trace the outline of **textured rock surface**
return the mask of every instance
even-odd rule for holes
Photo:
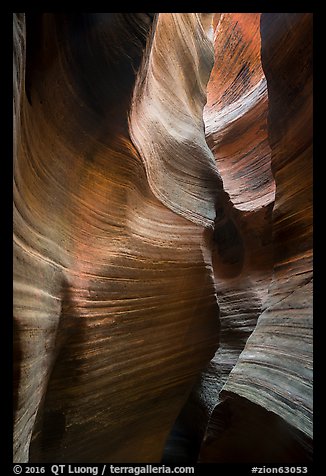
[[[17,130],[17,152],[14,165],[14,216],[15,358],[16,364],[15,461],[26,461],[30,450],[30,461],[120,461],[159,461],[166,436],[197,376],[213,355],[218,343],[218,309],[212,270],[209,233],[201,226],[183,217],[188,211],[175,189],[170,197],[185,213],[176,214],[155,197],[149,185],[145,167],[147,152],[141,138],[137,142],[143,156],[138,153],[128,133],[128,114],[136,70],[140,63],[150,18],[142,14],[120,14],[62,15],[44,14],[27,18],[26,95],[23,90],[20,104],[21,130]],[[142,72],[145,77],[166,50],[179,52],[179,74],[170,78],[169,84],[159,84],[163,95],[166,88],[180,89],[181,74],[191,61],[202,82],[200,90],[189,98],[187,89],[175,117],[184,114],[187,119],[188,142],[176,137],[174,147],[180,146],[189,166],[199,173],[203,168],[201,163],[210,159],[213,176],[220,180],[204,138],[202,111],[205,101],[205,86],[212,64],[212,49],[197,14],[164,14],[154,23],[153,48],[149,48]],[[198,185],[198,201],[210,210],[208,218],[196,201],[191,211],[206,224],[213,220],[214,200],[209,196],[201,197],[200,181]],[[134,132],[138,106],[136,97],[130,121]],[[168,157],[169,143],[160,143],[162,162]],[[148,124],[151,137],[165,117],[160,116],[157,124]],[[184,34],[193,39],[188,49],[184,42]],[[166,45],[164,37],[173,35],[174,42]],[[160,152],[155,151],[156,166],[160,167]],[[149,91],[154,77],[148,79]],[[196,195],[195,183],[191,192]]]
[[[256,327],[228,378],[222,392],[222,399],[231,398],[232,404],[226,406],[229,417],[227,422],[225,411],[217,406],[212,414],[206,442],[203,446],[201,460],[213,462],[251,460],[258,461],[249,448],[256,445],[245,445],[248,436],[258,442],[264,433],[259,429],[262,420],[274,435],[267,438],[259,446],[260,459],[267,461],[291,461],[306,460],[310,458],[312,430],[312,63],[312,14],[262,14],[261,23],[262,53],[262,65],[267,80],[269,100],[268,129],[273,173],[276,186],[275,205],[273,211],[273,276],[264,306]],[[278,420],[263,412],[259,406],[283,418]],[[279,447],[271,442],[284,437],[284,444]],[[239,411],[250,416],[251,424],[247,417],[237,418]],[[233,446],[234,452],[224,451]],[[244,447],[248,448],[246,457],[243,451]]]
[[[220,16],[215,32],[215,61],[208,87],[207,104],[205,108],[204,118],[207,140],[210,147],[214,153],[219,171],[222,175],[224,187],[230,195],[232,202],[237,209],[244,211],[256,210],[274,201],[275,188],[270,166],[270,150],[267,134],[267,122],[268,100],[266,80],[261,63],[260,50],[261,46],[260,33],[260,13],[225,13]]]
[[[267,289],[271,278],[272,260],[271,212],[274,201],[275,187],[270,167],[270,148],[268,143],[267,122],[267,93],[265,76],[261,67],[259,13],[255,14],[222,14],[215,32],[215,66],[208,87],[208,101],[204,116],[206,127],[207,141],[214,153],[217,165],[223,179],[224,187],[230,195],[231,205],[228,210],[230,226],[224,217],[220,226],[217,221],[215,228],[213,256],[214,272],[221,312],[221,345],[211,364],[219,377],[219,385],[222,386],[256,324],[263,303],[267,294]]]
[[[270,165],[271,156],[268,141],[267,120],[268,106],[266,81],[261,65],[260,14],[242,14],[224,13],[216,15],[214,36],[215,62],[208,85],[207,102],[204,112],[205,127],[207,142],[214,154],[217,166],[223,180],[224,188],[230,196],[230,201],[225,210],[218,210],[215,222],[213,256],[214,274],[220,310],[221,331],[219,349],[199,381],[177,422],[175,440],[171,442],[167,452],[173,452],[180,435],[187,441],[193,455],[197,455],[203,437],[209,440],[211,431],[215,434],[215,429],[206,428],[211,413],[220,400],[219,394],[255,326],[267,293],[272,274],[272,239],[271,214],[274,201],[275,187]]]
[[[155,35],[146,55],[147,62],[138,75],[134,94],[130,125],[131,136],[142,156],[145,164],[150,187],[158,198],[171,209],[199,225],[212,226],[215,218],[215,202],[221,200],[218,193],[222,186],[211,151],[207,145],[203,131],[203,108],[206,102],[206,88],[214,61],[213,45],[207,34],[201,25],[198,14],[159,14]],[[162,51],[170,52],[162,57]]]
[[[16,462],[159,462],[164,451],[163,462],[305,462],[311,458],[312,412],[312,14],[225,13],[211,14],[48,14],[14,14],[14,450]]]

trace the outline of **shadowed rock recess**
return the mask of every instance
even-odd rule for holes
[[[18,13],[13,15],[14,231],[14,462],[210,463],[241,462],[264,463],[305,463],[312,458],[312,13]]]

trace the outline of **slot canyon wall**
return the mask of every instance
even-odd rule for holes
[[[14,17],[14,462],[258,462],[297,463],[311,460],[312,448],[312,14],[306,13],[184,13],[18,14]]]

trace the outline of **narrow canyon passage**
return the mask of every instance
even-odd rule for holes
[[[14,462],[208,463],[243,462],[304,463],[312,457],[312,13],[42,13],[13,14],[14,56]]]

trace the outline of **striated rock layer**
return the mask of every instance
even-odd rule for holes
[[[242,461],[255,462],[285,462],[310,460],[312,429],[312,14],[277,14],[261,14],[262,65],[267,80],[269,109],[268,116],[268,136],[271,149],[271,164],[276,187],[275,204],[272,217],[273,237],[273,274],[262,313],[237,362],[226,381],[221,394],[223,404],[215,407],[210,420],[206,439],[201,450],[201,461],[214,462]]]
[[[138,75],[134,93],[130,124],[131,136],[144,161],[150,186],[157,197],[172,210],[199,225],[212,227],[215,217],[215,203],[223,200],[219,193],[222,185],[211,151],[207,145],[203,131],[203,108],[206,102],[206,88],[214,61],[213,45],[200,21],[198,14],[159,14],[154,40],[148,44],[143,67]],[[162,44],[168,53],[162,56]],[[226,196],[222,193],[225,201]]]
[[[271,221],[275,192],[275,185],[271,170],[271,155],[268,141],[267,120],[268,109],[267,86],[261,63],[260,13],[245,14],[224,13],[215,15],[214,22],[215,26],[214,37],[215,61],[207,88],[207,103],[204,110],[206,140],[214,155],[217,167],[223,180],[223,186],[231,198],[224,210],[217,208],[214,233],[213,260],[214,274],[220,310],[221,331],[219,349],[198,382],[176,424],[175,438],[172,434],[166,456],[174,451],[182,434],[181,446],[186,440],[195,462],[204,436],[207,441],[216,434],[215,425],[207,423],[213,410],[220,402],[220,392],[255,326],[267,293],[272,274],[272,233]]]
[[[269,121],[269,132],[272,151],[272,164],[276,185],[276,198],[273,214],[274,272],[264,313],[260,316],[257,328],[248,342],[245,351],[241,356],[238,367],[232,372],[226,390],[238,388],[238,392],[254,401],[258,401],[269,409],[275,411],[287,421],[311,437],[312,433],[312,248],[312,39],[312,14],[291,14],[286,15],[267,15],[262,17],[263,65],[268,79],[270,104]],[[242,364],[246,369],[245,373],[251,374],[252,364],[259,373],[251,390],[247,393],[245,384],[237,379]],[[265,359],[261,354],[260,348],[264,349]],[[274,54],[282,51],[276,59]],[[288,48],[281,48],[285,42]],[[269,388],[272,383],[273,391]]]
[[[14,445],[15,461],[52,462],[158,462],[168,433],[198,374],[207,365],[218,345],[218,310],[211,258],[212,226],[215,214],[215,202],[221,182],[205,140],[202,113],[205,101],[205,89],[213,63],[212,46],[203,25],[209,24],[209,18],[194,14],[161,14],[157,17],[145,14],[45,14],[26,15],[26,75],[24,84],[25,17],[15,17],[17,85],[14,104],[20,113],[15,130],[17,147],[14,163],[14,231],[15,423]],[[183,92],[182,96],[169,97],[169,90]],[[136,71],[142,63],[132,100]],[[194,73],[188,85],[189,67]],[[170,74],[167,83],[163,82],[163,74]],[[142,58],[147,37],[147,48]]]
[[[221,312],[221,338],[220,347],[211,363],[218,376],[218,384],[221,388],[255,326],[270,283],[272,268],[272,254],[271,215],[275,192],[275,186],[270,167],[271,154],[268,142],[267,121],[268,106],[266,81],[261,65],[260,51],[261,47],[259,22],[260,14],[222,14],[215,32],[215,64],[208,86],[208,99],[204,115],[207,141],[214,153],[217,166],[223,179],[223,183],[230,196],[231,205],[228,210],[230,225],[226,225],[226,216],[221,219],[222,224],[216,223],[214,234],[213,262],[215,279]]]
[[[260,13],[225,13],[220,15],[215,31],[215,62],[208,86],[207,103],[204,113],[205,128],[207,141],[214,154],[218,169],[223,179],[224,188],[230,195],[231,200],[236,209],[243,211],[252,211],[267,205],[274,201],[275,187],[270,165],[270,150],[267,133],[267,123],[268,97],[266,80],[261,63]]]
[[[148,14],[140,13],[14,13],[14,462],[160,462],[206,462],[299,463],[311,459],[312,415],[312,14],[297,13]]]

